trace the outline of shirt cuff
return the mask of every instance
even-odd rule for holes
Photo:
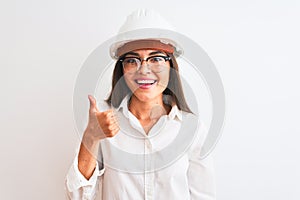
[[[88,181],[81,173],[78,168],[78,156],[76,156],[72,165],[71,168],[70,168],[66,178],[67,183],[67,187],[70,192],[72,192],[79,189],[81,187],[89,186],[93,186],[96,185],[98,176],[104,175],[103,174],[106,168],[99,170],[99,166],[97,161],[96,163],[96,166],[94,171],[92,175]]]

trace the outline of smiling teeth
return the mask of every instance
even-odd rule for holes
[[[156,81],[154,80],[137,80],[136,82],[139,84],[152,84]]]

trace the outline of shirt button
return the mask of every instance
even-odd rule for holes
[[[83,200],[89,200],[89,195],[88,197],[85,193],[83,196]]]
[[[92,186],[85,186],[84,189],[85,194],[86,193],[90,193],[92,188]]]
[[[146,147],[150,149],[152,146],[150,142],[148,141],[146,141]]]

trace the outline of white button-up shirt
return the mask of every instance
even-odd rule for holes
[[[67,175],[66,180],[67,195],[69,199],[88,199],[111,200],[191,200],[215,200],[215,187],[213,163],[212,157],[209,156],[204,159],[200,159],[200,155],[201,147],[206,136],[207,132],[202,123],[198,123],[196,131],[190,131],[184,126],[185,131],[182,130],[183,120],[189,120],[186,116],[193,115],[180,111],[175,104],[168,115],[163,115],[155,124],[147,135],[138,120],[128,109],[128,96],[122,102],[116,111],[121,129],[119,133],[113,137],[104,139],[100,143],[98,161],[95,171],[89,180],[85,179],[78,169],[78,164],[77,155]],[[189,137],[180,137],[181,133],[193,135],[192,140],[188,139],[183,139]],[[111,108],[104,104],[98,108],[103,111]],[[165,95],[164,100],[168,99]]]

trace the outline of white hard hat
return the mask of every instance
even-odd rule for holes
[[[135,11],[127,17],[125,22],[120,29],[117,36],[115,41],[110,47],[110,54],[112,58],[117,59],[124,53],[134,50],[138,49],[156,47],[169,53],[170,47],[172,47],[172,52],[176,57],[182,54],[183,50],[176,41],[177,35],[175,28],[160,15],[156,12],[152,10],[146,9],[140,9]]]

